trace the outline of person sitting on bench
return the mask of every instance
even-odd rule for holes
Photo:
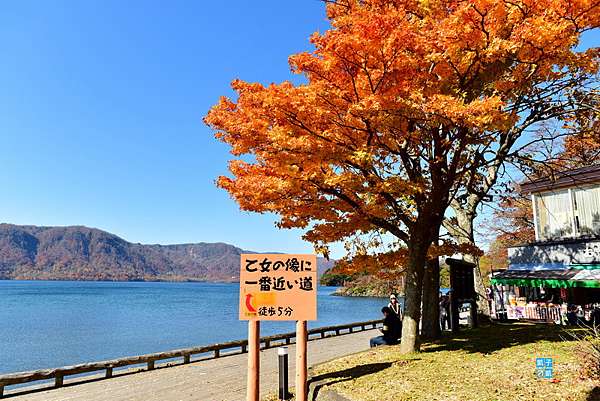
[[[402,328],[402,324],[396,314],[392,312],[390,308],[386,306],[381,309],[384,316],[383,327],[381,331],[383,335],[375,337],[370,339],[370,347],[375,347],[381,345],[393,345],[398,343],[398,340],[401,336]]]

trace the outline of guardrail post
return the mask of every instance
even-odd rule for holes
[[[191,360],[190,354],[184,354],[184,364],[189,364],[190,362],[190,358]]]
[[[63,375],[57,373],[55,377],[55,387],[58,388],[63,386]]]
[[[351,325],[349,328],[349,333],[353,333],[353,328]]]
[[[3,398],[4,390],[4,386],[2,385],[0,385],[0,398]]]
[[[285,344],[289,344],[291,343],[291,339],[290,337],[286,337],[285,340]]]
[[[338,336],[340,335],[340,330],[339,329],[335,329],[335,333],[337,337]]]
[[[264,347],[265,349],[270,348],[270,340],[265,340],[264,343]]]
[[[147,366],[148,370],[152,370],[156,367],[155,366],[154,360],[152,360],[147,362]]]
[[[241,345],[241,353],[246,353],[247,351],[247,346],[245,345]]]
[[[215,349],[214,352],[214,358],[219,358],[220,356],[220,349]]]
[[[288,400],[289,396],[288,385],[288,347],[278,347],[278,357],[279,379],[279,400],[282,401]]]
[[[107,378],[111,378],[113,375],[113,367],[108,367],[107,369],[106,367],[106,372],[105,377]]]

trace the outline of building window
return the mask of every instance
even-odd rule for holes
[[[578,222],[578,230],[581,235],[600,235],[600,187],[590,187],[588,188],[579,188],[574,190],[575,204]]]
[[[573,235],[573,222],[571,198],[569,191],[565,191],[536,194],[536,204],[537,220],[540,239],[545,240],[564,238]]]

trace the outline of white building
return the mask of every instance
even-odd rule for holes
[[[589,314],[593,304],[600,302],[600,165],[559,173],[554,176],[522,184],[522,190],[530,195],[532,200],[536,238],[535,242],[508,249],[509,264],[508,269],[493,274],[492,282],[495,286],[494,308],[512,318],[556,320],[562,309],[564,313],[567,304],[581,305]]]

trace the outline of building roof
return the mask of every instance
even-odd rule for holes
[[[560,189],[582,185],[600,182],[600,165],[590,166],[561,172],[557,172],[551,176],[546,177],[521,184],[521,189],[526,193],[536,193],[551,190]]]

